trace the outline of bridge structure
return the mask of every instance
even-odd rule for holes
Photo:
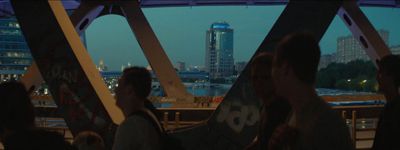
[[[48,84],[51,93],[59,109],[72,133],[75,134],[83,130],[92,130],[98,132],[104,139],[108,148],[111,147],[116,127],[123,121],[124,117],[121,112],[115,105],[114,99],[102,80],[99,73],[81,41],[79,35],[97,18],[103,15],[114,14],[125,16],[136,38],[168,97],[176,98],[178,102],[190,104],[193,100],[193,96],[188,93],[173,68],[171,63],[162,46],[153,31],[142,11],[143,7],[173,7],[178,6],[187,7],[219,5],[286,5],[282,13],[257,50],[254,55],[266,50],[273,50],[278,41],[287,34],[298,31],[309,30],[316,35],[317,41],[321,39],[335,15],[340,16],[355,37],[362,45],[371,59],[376,60],[390,53],[388,47],[383,41],[358,6],[388,7],[399,8],[400,0],[386,0],[382,1],[370,0],[327,1],[275,0],[143,0],[139,1],[131,0],[118,0],[114,1],[100,0],[96,1],[86,0],[64,0],[60,1],[54,0],[25,1],[13,0],[0,0],[0,16],[4,18],[16,16],[35,61],[21,80],[29,89],[37,87],[44,81]],[[188,149],[241,149],[253,139],[257,131],[260,104],[254,94],[249,83],[250,69],[247,65],[243,72],[227,94],[222,102],[205,123],[182,131],[177,131],[174,135],[182,141],[184,147]],[[75,10],[69,17],[65,10]]]

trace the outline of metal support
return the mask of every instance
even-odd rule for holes
[[[165,130],[168,130],[169,120],[169,113],[168,112],[164,112],[163,117],[163,126]]]
[[[176,98],[178,102],[193,103],[194,101],[194,97],[188,93],[186,89],[173,67],[173,66],[168,58],[155,34],[143,13],[141,9],[138,1],[122,1],[120,5],[124,14],[144,53],[147,59],[160,82],[168,97]]]
[[[99,16],[104,7],[98,2],[93,2],[83,1],[79,6],[73,13],[70,17],[71,21],[75,27],[76,31],[80,36],[92,22],[93,20]],[[44,82],[42,76],[39,71],[35,62],[33,60],[32,63],[30,67],[29,67],[27,71],[21,79],[21,82],[25,84],[26,89],[31,90],[35,90],[33,89],[37,88]]]
[[[42,84],[44,80],[43,81],[42,75],[41,75],[36,63],[33,60],[31,65],[25,74],[21,77],[20,81],[24,84],[26,89],[30,92],[34,91],[37,88]]]
[[[344,110],[341,112],[342,120],[343,118],[346,123],[347,125],[347,115],[345,110]]]
[[[138,3],[134,1],[130,2],[126,1],[127,2],[115,2],[115,4],[120,4],[126,7],[123,12],[128,21],[140,44],[145,55],[153,69],[168,97],[175,98],[180,102],[193,103],[194,97],[189,93],[187,91],[182,82],[176,73],[171,63],[158,40],[141,10]],[[113,3],[102,1],[82,1],[78,9],[76,9],[70,18],[75,27],[76,30],[80,36],[94,19],[101,15],[105,6],[112,8]],[[30,70],[37,70],[37,68],[32,68],[27,70],[26,76],[22,80],[28,89],[38,87],[42,82],[40,75],[35,72],[28,71]],[[35,67],[35,65],[31,66]]]
[[[180,112],[175,112],[175,128],[173,129],[178,129],[180,125]]]
[[[353,145],[355,149],[356,148],[357,134],[357,113],[354,109],[352,112],[352,119],[351,126],[352,124],[351,133],[353,141]]]
[[[75,27],[76,31],[79,34],[77,35],[81,35],[94,20],[100,15],[104,8],[105,7],[101,4],[103,3],[92,1],[82,1],[78,8],[76,9],[70,17],[70,19],[72,23]]]
[[[344,1],[342,6],[339,10],[337,14],[341,18],[352,33],[354,37],[358,40],[366,52],[366,53],[371,59],[374,63],[382,57],[391,53],[388,47],[379,35],[378,33],[368,19],[364,14],[357,4],[355,0],[348,1]]]
[[[61,1],[26,1],[12,0],[12,5],[26,40],[31,50],[32,55],[44,79],[48,85],[51,93],[58,107],[72,133],[75,135],[80,131],[85,130],[90,130],[98,132],[104,138],[107,149],[111,149],[117,124],[121,123],[124,117],[120,109],[116,107],[114,99],[107,88],[94,64],[82,43],[63,6]]]

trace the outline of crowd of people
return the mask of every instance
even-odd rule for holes
[[[288,35],[280,41],[273,53],[261,52],[251,60],[251,80],[255,93],[263,102],[258,133],[253,142],[244,148],[250,150],[348,150],[355,149],[350,137],[350,133],[343,119],[323,100],[317,94],[315,90],[316,75],[321,52],[317,42],[311,33],[303,32]],[[77,134],[72,144],[67,142],[61,134],[37,128],[35,122],[34,109],[27,91],[22,83],[12,81],[0,84],[0,139],[6,150],[32,149],[37,150],[57,149],[74,150],[105,150],[103,139],[95,132],[87,131]],[[123,112],[125,119],[120,125],[116,133],[113,148],[115,150],[154,150],[167,149],[171,147],[171,143],[166,142],[165,131],[155,115],[157,111],[148,99],[151,89],[151,75],[147,69],[139,67],[132,67],[124,70],[122,76],[119,80],[116,91],[116,104]],[[398,149],[396,135],[400,135],[400,56],[388,55],[376,61],[378,67],[377,80],[379,84],[380,91],[386,96],[387,102],[380,116],[372,149],[377,150],[391,150]],[[177,146],[172,149],[181,149]]]

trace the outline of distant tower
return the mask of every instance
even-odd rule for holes
[[[180,71],[186,71],[186,67],[185,62],[181,61],[178,61],[177,64],[177,69]]]
[[[104,60],[102,59],[101,58],[99,62],[99,66],[98,70],[101,71],[107,71],[108,69],[108,67],[104,64]]]
[[[225,22],[217,22],[212,24],[210,28],[206,33],[206,47],[205,64],[205,68],[207,72],[209,72],[211,79],[228,77],[233,75],[234,62],[233,55],[233,29],[229,28],[229,24]]]

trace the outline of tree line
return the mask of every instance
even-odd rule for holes
[[[376,92],[378,89],[378,85],[376,79],[376,72],[377,70],[372,61],[356,60],[345,64],[343,63],[330,63],[327,67],[322,69],[318,71],[317,78],[317,88],[326,88],[346,90],[361,91],[372,92]]]

